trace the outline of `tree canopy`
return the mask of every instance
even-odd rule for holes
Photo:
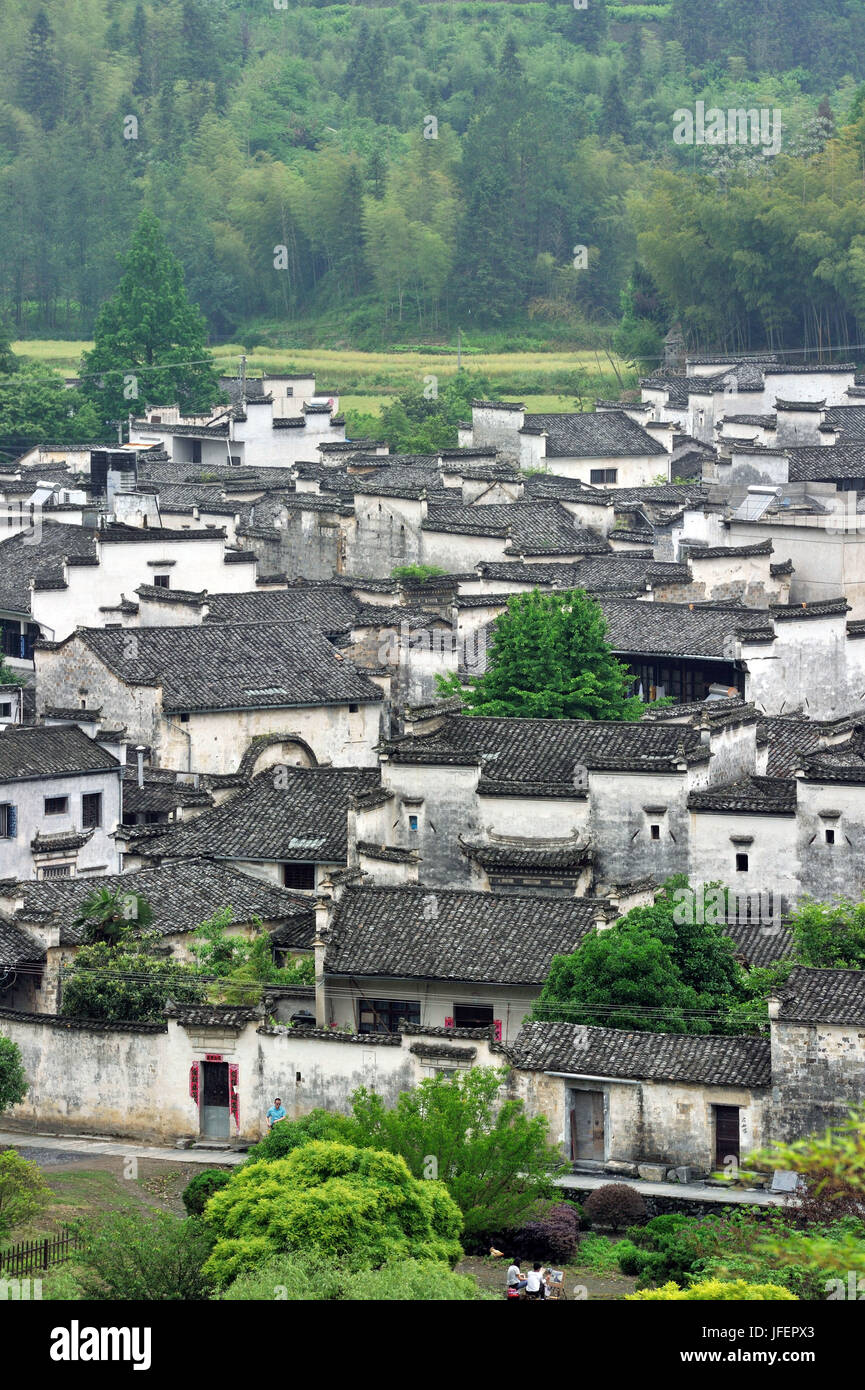
[[[123,264],[123,275],[113,296],[100,309],[94,329],[94,347],[82,358],[83,390],[107,419],[120,419],[142,408],[146,401],[179,405],[183,414],[206,412],[219,397],[220,389],[207,344],[207,329],[203,315],[189,300],[180,263],[169,248],[160,222],[147,210],[140,217]]]
[[[644,703],[627,693],[633,679],[625,666],[614,657],[606,637],[607,625],[600,604],[580,589],[546,594],[537,590],[510,598],[507,608],[495,624],[485,672],[463,688],[456,677],[439,679],[440,694],[461,693],[469,714],[519,718],[570,719],[626,721],[640,718]]]

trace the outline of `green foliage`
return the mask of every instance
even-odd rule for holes
[[[159,222],[152,213],[142,212],[123,263],[124,272],[114,296],[101,306],[94,329],[94,348],[82,358],[83,389],[106,420],[125,418],[139,399],[178,404],[184,414],[206,411],[219,398],[220,390],[207,345],[206,323],[200,312],[188,299],[180,263],[170,250]]]
[[[125,892],[119,886],[112,890],[105,887],[94,889],[81,903],[78,914],[71,923],[74,928],[83,930],[85,940],[92,944],[102,942],[116,946],[129,932],[131,923],[140,928],[147,928],[152,921],[152,910],[144,897],[139,894]]]
[[[616,1273],[619,1269],[619,1252],[627,1242],[613,1242],[601,1234],[591,1233],[581,1237],[578,1249],[578,1264],[589,1271],[602,1276]]]
[[[357,430],[388,443],[392,451],[435,455],[445,448],[456,447],[458,439],[458,422],[471,417],[471,401],[489,395],[489,384],[483,377],[465,370],[441,382],[433,375],[426,376],[423,382],[403,392],[392,402],[381,408],[378,418],[366,416],[354,426]],[[406,577],[414,577],[414,570],[426,571],[431,574],[444,572],[436,567],[420,566],[403,566]]]
[[[285,1256],[266,1261],[247,1274],[240,1275],[220,1296],[227,1301],[272,1301],[276,1296],[281,1301],[481,1301],[498,1299],[498,1295],[481,1289],[472,1277],[455,1274],[442,1262],[404,1259],[376,1270],[347,1270],[313,1255]]]
[[[101,414],[78,388],[67,390],[64,386],[64,378],[57,372],[42,364],[26,363],[11,375],[0,374],[0,456],[8,453],[10,460],[35,443],[46,442],[59,444],[98,441],[104,434]]]
[[[391,571],[391,577],[397,579],[415,581],[422,583],[429,579],[445,574],[446,570],[439,566],[422,564],[410,564],[394,567]]]
[[[634,908],[603,931],[589,933],[575,953],[554,956],[532,1017],[648,1031],[707,1034],[726,1030],[717,1015],[748,999],[746,977],[735,959],[733,944],[706,914],[702,923],[680,907],[686,880],[680,876],[668,880],[652,906]],[[738,1027],[757,1026],[757,1008],[749,1014],[736,1013],[733,1021]],[[765,1018],[765,1003],[759,1004]],[[736,1031],[727,1021],[727,1031]]]
[[[316,1251],[335,1261],[355,1260],[374,1268],[401,1257],[453,1261],[460,1257],[459,1233],[463,1225],[459,1210],[442,1183],[413,1179],[405,1162],[398,1155],[336,1143],[311,1141],[279,1160],[244,1165],[210,1201],[203,1216],[217,1241],[205,1270],[221,1287],[271,1254]]]
[[[274,960],[270,937],[259,918],[254,918],[251,925],[255,935],[229,934],[228,929],[233,921],[233,909],[227,906],[197,928],[189,945],[198,972],[218,979],[208,984],[208,997],[217,1003],[254,1005],[262,997],[264,985],[312,984],[314,980],[314,961],[311,956],[301,958],[287,966],[278,966]]]
[[[19,1045],[9,1038],[0,1034],[0,1115],[6,1109],[21,1103],[27,1094],[28,1084],[22,1062]]]
[[[38,1164],[25,1159],[12,1149],[0,1152],[0,1241],[4,1240],[15,1226],[22,1225],[31,1220],[47,1203],[51,1196],[51,1190],[45,1182]]]
[[[161,1021],[166,1004],[170,998],[178,1003],[202,1003],[206,997],[205,987],[191,967],[152,953],[160,947],[158,934],[146,934],[134,940],[126,931],[115,946],[103,941],[80,947],[63,979],[61,1013],[68,1016],[115,1022],[124,1021]]]
[[[250,1148],[246,1164],[283,1158],[301,1146],[314,1140],[338,1142],[344,1144],[361,1145],[361,1129],[353,1118],[315,1109],[297,1120],[283,1120],[274,1125],[262,1141]]]
[[[697,1283],[684,1290],[672,1282],[658,1288],[625,1295],[626,1301],[725,1301],[797,1301],[796,1295],[777,1285],[749,1283],[743,1280],[728,1282],[710,1280]]]
[[[856,903],[840,898],[830,903],[823,903],[808,899],[800,900],[789,922],[799,963],[810,967],[865,969],[865,903]]]
[[[450,1078],[439,1075],[423,1079],[415,1089],[401,1093],[395,1108],[386,1109],[380,1096],[361,1087],[353,1097],[353,1110],[363,1142],[402,1156],[415,1178],[429,1177],[431,1157],[435,1164],[432,1174],[445,1185],[462,1212],[467,1234],[509,1227],[526,1218],[538,1201],[553,1196],[549,1173],[562,1162],[560,1152],[550,1145],[544,1117],[527,1118],[521,1101],[501,1099],[500,1089],[507,1073],[501,1069],[476,1067]]]
[[[439,679],[440,694],[461,693],[468,714],[523,718],[557,718],[603,720],[638,720],[644,708],[641,701],[626,694],[632,679],[625,666],[614,658],[606,638],[607,626],[600,604],[581,589],[552,594],[535,591],[510,598],[507,609],[496,622],[486,672],[462,690],[456,678]]]
[[[181,1219],[168,1212],[112,1213],[87,1230],[84,1250],[76,1255],[76,1263],[84,1268],[77,1278],[84,1298],[102,1301],[201,1301],[210,1297],[213,1285],[203,1269],[212,1245],[206,1227],[194,1218]]]
[[[207,1202],[213,1194],[227,1184],[231,1174],[223,1169],[208,1169],[195,1175],[187,1185],[182,1194],[182,1200],[188,1215],[193,1216],[200,1216],[203,1212]]]

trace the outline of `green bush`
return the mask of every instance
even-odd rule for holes
[[[188,1214],[196,1216],[201,1215],[207,1202],[212,1195],[229,1181],[230,1174],[227,1170],[213,1169],[208,1169],[196,1175],[188,1184],[182,1193],[182,1201]]]
[[[82,1268],[78,1280],[84,1298],[105,1301],[205,1301],[212,1291],[212,1281],[202,1270],[211,1249],[211,1240],[208,1232],[196,1218],[181,1219],[168,1212],[150,1213],[113,1213],[87,1231],[85,1249],[75,1257]]]
[[[50,1191],[36,1162],[23,1158],[11,1148],[0,1153],[0,1240],[4,1239],[15,1226],[24,1224],[37,1214],[50,1198]]]
[[[707,1280],[683,1289],[671,1281],[660,1288],[637,1292],[625,1296],[627,1301],[649,1300],[666,1301],[797,1301],[796,1296],[778,1285],[749,1283],[744,1280],[724,1283],[719,1280]]]
[[[455,1274],[446,1264],[436,1261],[401,1260],[376,1270],[349,1271],[329,1262],[296,1255],[291,1255],[269,1260],[235,1280],[221,1296],[226,1301],[460,1301],[498,1300],[499,1294],[482,1290],[472,1277]]]
[[[264,1139],[250,1149],[246,1165],[264,1160],[269,1161],[285,1157],[299,1147],[313,1140],[330,1141],[358,1145],[359,1128],[355,1120],[319,1109],[315,1109],[298,1120],[284,1120],[277,1123]]]
[[[317,1252],[335,1261],[353,1261],[374,1268],[401,1257],[455,1261],[462,1253],[458,1238],[463,1225],[459,1209],[441,1182],[414,1179],[403,1159],[395,1154],[314,1140],[293,1151],[286,1158],[242,1166],[208,1204],[204,1218],[217,1241],[205,1270],[222,1287],[243,1271],[280,1252]]]

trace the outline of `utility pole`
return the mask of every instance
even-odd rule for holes
[[[458,372],[461,371],[461,330],[462,329],[458,328]]]
[[[240,362],[241,396],[241,406],[244,406],[246,402],[246,356],[244,352],[241,357]]]

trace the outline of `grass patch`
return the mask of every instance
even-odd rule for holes
[[[579,1239],[578,1256],[580,1266],[596,1274],[603,1275],[619,1275],[619,1268],[616,1249],[618,1243],[604,1236],[593,1233],[588,1233]]]

